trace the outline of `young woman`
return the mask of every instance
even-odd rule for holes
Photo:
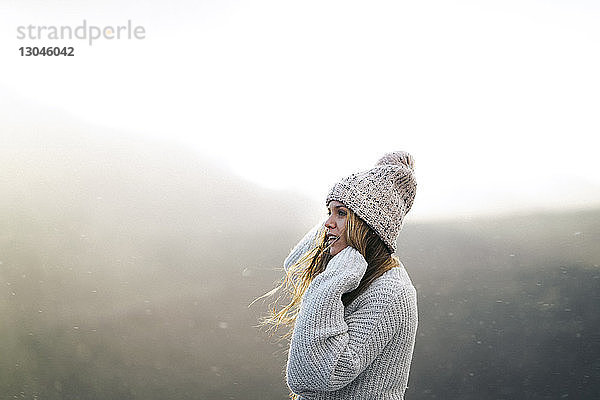
[[[407,385],[417,326],[416,292],[408,275],[400,261],[392,255],[396,249],[396,240],[406,214],[412,206],[416,189],[413,158],[406,152],[387,153],[372,169],[350,175],[334,185],[326,200],[329,216],[324,223],[317,224],[294,248],[284,262],[286,273],[283,284],[291,293],[291,302],[279,311],[272,309],[272,316],[265,321],[276,327],[283,324],[291,327],[291,339],[287,367],[287,382],[293,399],[403,399]]]

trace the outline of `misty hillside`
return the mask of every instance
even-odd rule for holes
[[[502,399],[554,399],[561,398],[594,399],[600,394],[600,318],[597,312],[600,305],[600,250],[597,245],[600,238],[600,210],[554,214],[543,214],[488,220],[460,221],[407,227],[400,242],[400,248],[418,291],[420,323],[408,396],[419,399],[472,399],[479,398]]]
[[[44,127],[26,130],[16,123],[3,132],[16,138],[1,149],[4,165],[0,172],[0,286],[0,398],[62,399],[284,399],[287,395],[283,374],[287,346],[254,326],[267,309],[268,301],[248,306],[254,299],[272,288],[281,276],[279,266],[289,250],[319,215],[318,207],[294,194],[260,189],[233,176],[228,171],[173,145],[111,136],[83,135],[78,129],[44,133]],[[600,209],[568,213],[407,224],[400,236],[398,253],[418,289],[419,328],[407,399],[596,399],[600,394],[600,248]]]

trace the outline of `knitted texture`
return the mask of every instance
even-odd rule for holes
[[[291,340],[287,368],[287,383],[291,391],[300,395],[300,399],[345,400],[352,399],[371,400],[402,400],[407,385],[417,326],[416,290],[403,266],[392,268],[374,281],[368,288],[345,308],[342,302],[342,294],[357,288],[368,264],[361,254],[353,247],[347,247],[330,260],[325,270],[314,278],[303,297]],[[286,269],[293,264],[314,245],[322,225],[319,224],[309,232],[292,251],[283,264]]]
[[[368,224],[383,241],[392,253],[396,251],[396,241],[403,224],[404,218],[412,206],[416,191],[416,181],[414,175],[414,158],[408,153],[399,151],[384,155],[372,169],[355,173],[342,179],[334,185],[326,199],[326,206],[332,201],[339,201],[349,208]]]

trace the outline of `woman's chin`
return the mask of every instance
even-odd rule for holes
[[[330,254],[332,257],[341,252],[345,247],[338,246],[340,247],[333,245],[330,249]]]

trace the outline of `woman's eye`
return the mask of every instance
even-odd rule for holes
[[[346,212],[342,210],[339,210],[339,215],[342,216],[346,216]]]

